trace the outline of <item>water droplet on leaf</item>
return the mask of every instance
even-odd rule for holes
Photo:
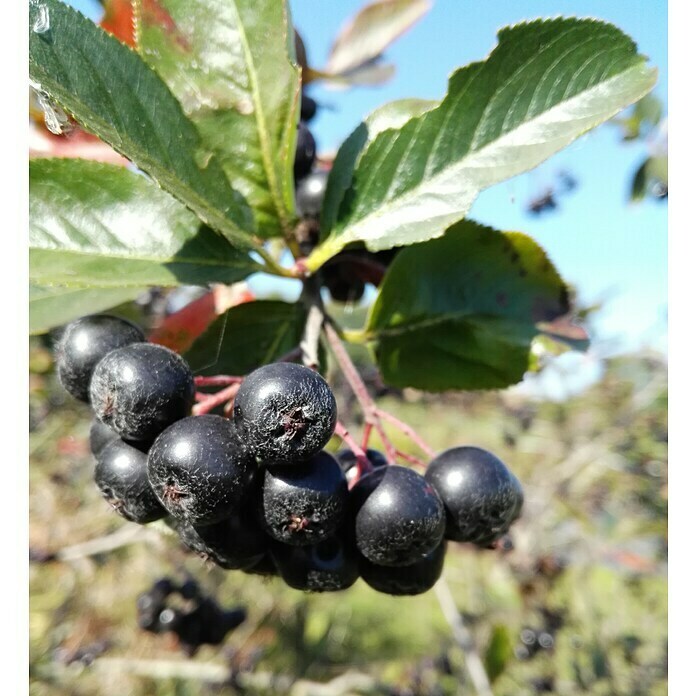
[[[37,8],[37,14],[32,27],[33,31],[38,34],[46,34],[50,29],[50,21],[49,10],[47,6],[42,4],[34,4]]]

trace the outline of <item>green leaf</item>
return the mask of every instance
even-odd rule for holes
[[[363,338],[376,341],[376,357],[385,382],[396,387],[414,387],[428,390],[501,388],[518,382],[527,370],[531,340],[538,333],[537,322],[550,322],[568,312],[567,288],[542,250],[531,238],[516,232],[503,233],[470,221],[462,221],[448,230],[444,237],[403,249],[393,261],[384,279],[368,320]]]
[[[424,16],[432,6],[431,0],[377,0],[362,8],[354,18],[343,28],[333,44],[327,64],[321,74],[328,76],[347,78],[379,57],[385,49]]]
[[[218,374],[245,375],[254,369],[278,359],[298,346],[302,338],[307,311],[301,303],[290,304],[280,301],[260,300],[235,306],[219,317],[193,345],[185,356],[195,374],[210,375]]]
[[[84,315],[104,311],[137,297],[145,288],[126,288],[90,289],[59,287],[47,287],[30,284],[29,293],[29,326],[31,335],[44,333],[53,328],[67,323]]]
[[[387,130],[378,135],[363,154],[352,177],[351,187],[342,200],[334,229],[324,243],[318,246],[307,261],[307,268],[315,270],[350,242],[363,241],[371,251],[410,244],[440,236],[454,222],[463,218],[480,191],[532,168],[648,92],[656,81],[656,71],[647,67],[631,39],[611,25],[592,20],[558,19],[532,21],[501,30],[498,44],[486,61],[472,64],[455,72],[450,78],[447,95],[440,105],[396,130]]]
[[[662,117],[663,106],[660,100],[652,94],[647,94],[635,104],[630,113],[627,117],[615,119],[617,123],[623,127],[624,131],[623,140],[628,141],[639,138],[645,132],[658,125]]]
[[[668,156],[659,155],[646,158],[634,173],[631,184],[630,201],[637,202],[642,201],[655,185],[667,186],[668,182]]]
[[[496,625],[493,629],[484,657],[485,669],[492,684],[505,670],[507,664],[512,657],[514,653],[513,645],[510,633],[505,625]]]
[[[231,190],[219,162],[202,149],[199,134],[165,84],[137,54],[72,8],[57,0],[42,0],[30,5],[29,67],[31,80],[72,114],[87,130],[95,134],[146,172],[159,184],[197,213],[202,220],[225,235],[234,245],[253,249],[253,219],[249,206],[239,193]],[[49,13],[50,30],[40,33],[30,30],[37,20],[39,6]]]
[[[341,201],[351,184],[357,161],[368,145],[382,132],[391,128],[400,128],[410,119],[438,105],[436,101],[417,99],[402,99],[384,104],[369,115],[344,142],[337,153],[327,183],[327,190],[324,198],[321,225],[323,237],[327,236],[329,232],[335,225]]]
[[[203,225],[193,213],[144,177],[119,166],[78,159],[35,159],[30,162],[30,280],[43,285],[90,286],[119,288],[151,285],[206,284],[212,282],[233,283],[262,268],[245,253],[231,246],[222,237]]]
[[[276,0],[159,0],[159,13],[147,12],[148,2],[134,0],[137,45],[145,61],[153,67],[180,101],[186,114],[197,126],[203,141],[202,146],[220,162],[233,188],[241,192],[254,210],[258,234],[264,237],[278,236],[290,229],[294,213],[293,168],[300,80],[298,67],[294,65],[294,41],[287,3]]]

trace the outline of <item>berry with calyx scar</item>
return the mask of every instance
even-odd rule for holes
[[[228,419],[215,415],[189,416],[178,421],[162,432],[152,445],[147,458],[148,476],[153,489],[164,507],[173,515],[193,525],[207,525],[221,522],[235,513],[252,489],[253,481],[257,468],[255,462],[243,446],[232,423]]]
[[[273,363],[256,369],[244,379],[235,398],[233,414],[233,420],[247,448],[254,453],[259,462],[267,464],[291,464],[304,461],[319,453],[333,435],[337,417],[337,408],[334,396],[327,382],[315,371],[295,363]]]
[[[259,497],[259,513],[261,522],[266,532],[277,541],[292,545],[308,545],[315,544],[332,535],[341,525],[346,510],[348,491],[346,479],[333,455],[323,451],[294,467],[280,466],[266,466]]]

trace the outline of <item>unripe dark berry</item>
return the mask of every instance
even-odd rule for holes
[[[359,577],[358,554],[354,544],[343,535],[336,534],[315,545],[298,547],[294,547],[279,543],[273,544],[271,552],[279,572],[286,584],[295,589],[311,592],[330,592],[343,590],[353,585]]]
[[[300,122],[298,125],[296,150],[294,162],[294,176],[296,183],[309,174],[316,158],[316,143],[312,134],[308,128],[304,123]]]
[[[432,551],[419,561],[411,565],[400,567],[389,567],[377,565],[361,557],[360,570],[361,577],[368,585],[379,592],[399,596],[418,595],[430,590],[435,584],[441,575],[443,568],[447,542],[443,541]]]
[[[144,441],[152,440],[168,426],[189,414],[194,401],[195,388],[190,368],[182,357],[165,347],[148,343],[135,343],[112,351],[103,358],[94,370],[90,388],[91,402],[97,418],[117,432],[122,439]]]
[[[307,545],[314,544],[332,535],[342,523],[346,508],[348,492],[346,479],[334,457],[322,451],[308,460],[293,467],[269,466],[264,471],[259,503],[259,514],[262,525],[267,533],[276,540],[289,545]]]
[[[89,315],[81,318],[69,324],[65,329],[57,346],[55,356],[58,377],[63,387],[74,397],[89,403],[90,395],[90,381],[95,367],[111,350],[145,340],[143,332],[134,324],[118,317],[107,315]]]
[[[103,447],[98,455],[94,474],[96,483],[103,496],[117,512],[127,520],[143,524],[165,517],[167,512],[161,505],[150,485],[147,474],[147,457],[144,453],[119,439]]]
[[[319,452],[330,439],[334,431],[337,415],[336,401],[328,384],[318,373],[301,365],[290,363],[273,363],[255,370],[244,379],[235,398],[233,416],[234,422],[247,447],[253,452],[259,462],[274,464],[290,464],[306,460]]]
[[[147,458],[149,479],[154,491],[169,513],[194,525],[205,525],[220,522],[237,512],[243,500],[251,490],[256,469],[255,462],[242,445],[232,423],[223,417],[209,414],[200,416],[192,416],[179,420],[160,434],[151,447]]]
[[[298,212],[301,217],[310,217],[315,219],[319,219],[321,212],[326,191],[329,172],[325,170],[317,169],[309,174],[299,182],[296,188],[296,200]]]
[[[439,493],[445,506],[447,521],[445,537],[454,541],[469,542],[482,546],[488,546],[505,534],[514,520],[519,516],[523,502],[523,492],[520,483],[500,459],[486,450],[476,447],[454,447],[440,454],[429,464],[425,477]]]
[[[406,467],[392,465],[379,468],[361,478],[351,491],[351,508],[355,517],[355,532],[357,547],[361,554],[374,563],[385,566],[404,566],[413,564],[422,559],[439,545],[443,537],[445,526],[445,516],[443,504],[434,488],[418,473]]]

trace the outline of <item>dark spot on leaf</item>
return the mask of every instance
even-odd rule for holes
[[[502,308],[506,307],[508,303],[508,299],[507,294],[501,291],[497,293],[495,298],[496,304]]]

